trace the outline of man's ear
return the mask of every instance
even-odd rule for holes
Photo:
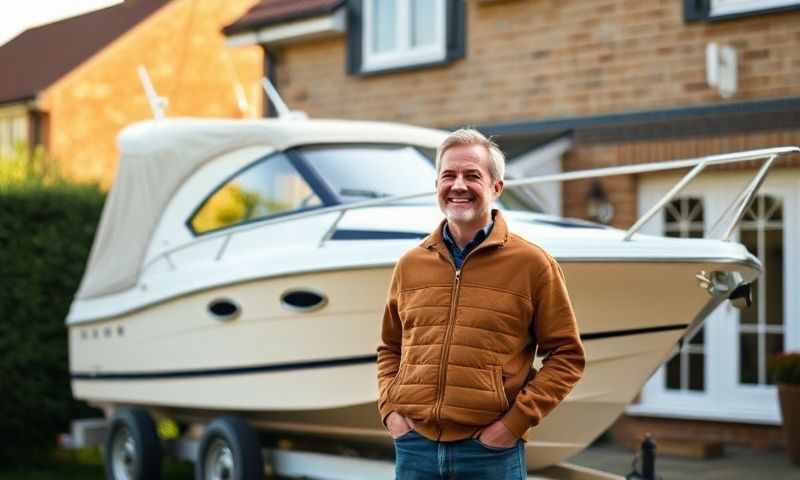
[[[502,194],[504,187],[504,182],[501,178],[501,180],[498,180],[494,183],[493,188],[495,194],[495,198],[497,198]]]

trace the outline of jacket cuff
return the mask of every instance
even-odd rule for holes
[[[511,408],[501,419],[502,423],[513,433],[519,438],[522,438],[530,427],[530,422],[528,417],[514,404]]]

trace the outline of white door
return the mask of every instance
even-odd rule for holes
[[[800,202],[800,171],[784,169],[772,171],[747,213],[735,236],[761,261],[765,271],[753,285],[754,306],[741,313],[727,301],[715,310],[695,337],[681,341],[680,352],[657,371],[643,389],[640,403],[628,407],[627,413],[684,418],[696,418],[774,424],[781,423],[775,388],[767,374],[767,361],[771,355],[783,351],[800,349],[800,296],[791,294],[800,288]],[[703,237],[722,214],[752,173],[708,172],[691,184],[643,229],[643,233],[687,237]],[[639,213],[643,213],[669,190],[679,177],[643,178],[639,190]]]

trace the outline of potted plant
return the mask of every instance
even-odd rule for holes
[[[787,452],[791,461],[796,465],[800,465],[800,352],[788,352],[775,355],[770,359],[769,366],[772,377],[777,385],[785,435]]]

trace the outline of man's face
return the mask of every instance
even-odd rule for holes
[[[481,145],[457,145],[446,150],[441,161],[441,168],[436,182],[438,205],[449,221],[461,224],[469,225],[489,212],[492,202],[501,194],[503,187],[503,180],[493,180],[490,173],[490,164],[489,153],[486,148]]]

